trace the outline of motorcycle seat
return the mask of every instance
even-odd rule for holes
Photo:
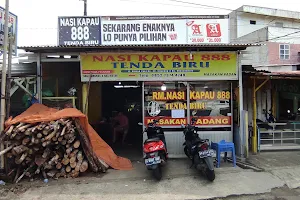
[[[144,144],[147,143],[153,142],[157,142],[160,141],[160,138],[156,137],[154,138],[153,138],[145,140]]]
[[[205,142],[205,140],[199,139],[201,140],[196,140],[192,142],[192,146],[193,145],[201,144]]]

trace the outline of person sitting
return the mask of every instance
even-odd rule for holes
[[[123,134],[122,140],[122,144],[125,144],[125,140],[128,132],[129,126],[129,121],[126,115],[125,115],[121,112],[119,112],[117,116],[114,119],[115,123],[113,133],[113,143],[116,143],[118,133],[119,134]]]

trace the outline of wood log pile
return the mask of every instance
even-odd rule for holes
[[[13,165],[10,167],[15,173],[10,172],[9,174],[15,174],[15,183],[19,182],[24,177],[32,178],[41,174],[45,178],[73,177],[74,178],[85,172],[89,169],[94,172],[105,172],[108,167],[106,163],[97,157],[92,149],[89,139],[77,119],[59,119],[59,120],[34,124],[29,124],[21,123],[11,126],[4,132],[0,135],[0,142],[4,144],[5,148],[4,150],[0,152],[0,155],[6,154],[7,158],[12,161]]]

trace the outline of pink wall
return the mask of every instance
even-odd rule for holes
[[[293,64],[300,63],[300,58],[299,60],[298,52],[300,52],[300,44],[290,44],[290,59],[288,60],[282,60],[280,59],[279,50],[279,45],[285,43],[281,43],[269,42],[267,44],[268,48],[268,52],[266,52],[266,55],[268,55],[268,58],[269,64]]]

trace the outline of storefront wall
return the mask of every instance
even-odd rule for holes
[[[164,128],[170,157],[180,157],[184,156],[182,145],[184,141],[183,131],[180,125],[189,123],[189,119],[193,116],[197,119],[196,126],[200,128],[199,134],[201,138],[209,139],[214,142],[218,142],[223,139],[227,141],[233,141],[232,102],[232,94],[231,81],[237,80],[237,57],[236,52],[138,52],[134,53],[101,53],[81,54],[81,81],[86,82],[90,80],[93,82],[102,81],[138,81],[143,82],[143,96],[142,100],[144,125],[154,119],[159,119],[159,125]],[[147,139],[145,133],[143,140]]]
[[[300,149],[300,129],[299,104],[300,91],[297,87],[299,80],[284,80],[274,77],[270,81],[267,76],[263,78],[257,81],[260,85],[264,80],[268,80],[263,86],[256,93],[256,104],[257,134],[257,151],[272,150],[279,150]],[[253,89],[250,85],[245,85],[244,90],[244,107],[248,112],[249,125],[253,127]],[[272,123],[270,120],[270,112],[275,118],[277,123]],[[253,76],[252,80],[248,78],[248,82],[253,82]]]
[[[203,81],[201,82],[146,82],[143,84],[144,102],[144,117],[143,115],[145,125],[155,119],[159,120],[159,125],[165,128],[166,140],[170,157],[176,158],[185,156],[182,146],[184,139],[181,124],[186,124],[190,122],[189,118],[196,118],[195,126],[199,128],[199,136],[204,139],[208,139],[213,142],[219,142],[220,140],[233,141],[232,101],[231,85],[229,81]],[[147,138],[146,134],[143,135],[143,141]],[[162,87],[166,87],[164,91],[161,91]],[[189,99],[187,97],[189,92]]]

